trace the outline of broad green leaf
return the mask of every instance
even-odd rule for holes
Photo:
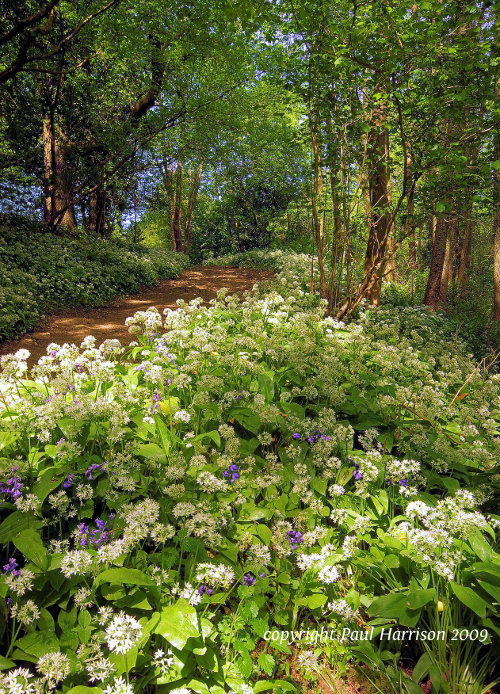
[[[42,570],[46,569],[48,565],[48,554],[39,534],[32,528],[27,528],[20,533],[13,539],[13,543],[25,557],[31,561]]]
[[[58,640],[53,631],[36,631],[16,640],[15,645],[16,647],[35,657],[39,658],[47,653],[61,650],[60,649]]]
[[[37,518],[31,513],[26,513],[19,511],[14,511],[0,524],[0,543],[12,542],[14,538],[18,536],[23,531],[30,528],[35,529],[42,527],[43,521]]]
[[[163,608],[160,614],[160,620],[158,624],[151,632],[162,636],[177,649],[184,649],[189,638],[196,638],[200,636],[200,632],[198,626],[198,619],[196,611],[186,600],[182,599],[175,604]]]
[[[274,657],[267,653],[261,652],[258,657],[258,664],[259,668],[265,672],[269,676],[271,676],[274,670],[275,666],[275,661]]]
[[[454,581],[450,581],[450,587],[457,598],[466,606],[480,617],[486,617],[486,611],[488,607],[488,603],[479,596],[472,588],[458,584]]]
[[[15,666],[15,662],[6,658],[5,657],[0,655],[0,671],[16,667]]]
[[[368,609],[368,614],[373,618],[378,617],[388,619],[394,619],[404,626],[416,626],[420,615],[420,610],[416,609],[411,609],[407,594],[390,593],[379,597],[372,601]]]

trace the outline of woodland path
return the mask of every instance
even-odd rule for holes
[[[191,300],[200,296],[206,304],[216,296],[217,291],[223,287],[234,293],[250,290],[257,281],[271,278],[273,273],[268,271],[216,266],[194,266],[183,272],[177,279],[165,280],[153,287],[144,289],[136,294],[116,299],[109,304],[96,308],[69,308],[45,318],[34,331],[19,338],[0,343],[0,355],[14,352],[22,348],[31,351],[30,366],[46,353],[46,347],[53,342],[57,344],[70,343],[80,344],[87,335],[94,335],[98,346],[106,339],[118,338],[124,346],[134,339],[125,325],[125,319],[136,312],[154,306],[161,312],[167,307],[175,309],[177,299]]]

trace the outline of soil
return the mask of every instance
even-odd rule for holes
[[[215,297],[218,290],[224,287],[231,293],[238,293],[251,290],[257,281],[273,278],[273,273],[269,271],[215,266],[195,266],[184,272],[176,279],[162,281],[154,287],[142,289],[139,293],[118,299],[107,305],[97,308],[76,308],[66,309],[45,318],[33,332],[12,340],[0,342],[0,355],[12,353],[22,348],[27,349],[32,353],[28,364],[33,365],[41,356],[45,355],[47,346],[53,342],[57,344],[70,343],[80,344],[87,335],[94,335],[98,346],[106,339],[117,338],[126,346],[134,339],[125,325],[125,319],[140,310],[145,310],[152,306],[156,306],[160,312],[166,307],[175,309],[177,299],[191,300],[200,296],[206,304]]]

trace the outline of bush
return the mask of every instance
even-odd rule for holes
[[[413,307],[362,310],[358,320],[346,325],[324,317],[324,306],[303,289],[306,258],[275,254],[268,261],[285,269],[242,301],[221,291],[208,309],[197,299],[161,316],[155,309],[140,312],[126,322],[139,343],[126,349],[113,339],[96,348],[92,337],[79,347],[53,345],[26,378],[26,351],[1,359],[0,440],[2,459],[0,522],[1,567],[0,592],[8,618],[0,624],[5,654],[0,685],[8,691],[21,684],[28,668],[38,672],[32,686],[49,688],[47,671],[64,692],[125,692],[176,691],[213,694],[299,691],[290,677],[291,661],[303,680],[344,671],[353,657],[390,678],[393,692],[416,692],[429,675],[433,689],[461,694],[480,694],[493,676],[500,629],[498,578],[500,377],[478,368],[460,339],[447,344],[444,319]],[[411,678],[397,666],[402,657],[416,664]],[[444,640],[414,634],[443,632]],[[320,633],[335,634],[326,642],[317,640]],[[252,262],[266,262],[260,253]]]
[[[5,339],[34,328],[43,314],[67,306],[99,306],[120,295],[137,292],[141,287],[154,285],[158,280],[177,277],[190,263],[185,256],[162,249],[150,249],[140,245],[129,245],[124,242],[104,240],[95,236],[82,233],[48,233],[42,225],[24,220],[4,218],[0,224],[0,339]]]

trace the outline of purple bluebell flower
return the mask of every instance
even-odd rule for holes
[[[229,466],[229,470],[232,472],[237,472],[238,470],[238,466],[234,464],[233,464]]]
[[[286,536],[289,542],[290,546],[292,550],[296,550],[299,544],[303,543],[303,538],[302,534],[298,531],[290,530],[292,531],[288,531]]]
[[[223,476],[227,478],[228,476],[229,478],[230,474],[229,470],[224,470],[222,473]]]
[[[233,480],[237,479],[241,478],[240,477],[239,473],[233,473],[231,476]]]
[[[97,464],[92,464],[84,473],[88,480],[93,480],[93,471],[101,468],[101,465]]]
[[[292,438],[296,440],[300,440],[301,436],[299,433],[293,433]]]
[[[213,589],[206,586],[207,585],[202,584],[198,589],[198,593],[201,595],[205,594],[209,595],[209,596],[213,594]]]
[[[402,480],[400,480],[399,483],[402,487],[407,487],[408,485],[407,481],[404,479]]]
[[[62,484],[63,488],[67,488],[66,489],[71,487],[73,483],[73,480],[75,476],[74,474],[69,474],[66,481]]]
[[[64,438],[61,438],[57,443],[56,445],[59,446],[63,444],[65,440]]]
[[[16,560],[15,558],[11,558],[7,561],[9,562],[3,566],[3,573],[5,574],[9,574],[16,577],[20,575],[21,573]]]
[[[256,581],[256,580],[255,576],[251,573],[246,573],[243,578],[243,585],[248,586],[254,585]]]

